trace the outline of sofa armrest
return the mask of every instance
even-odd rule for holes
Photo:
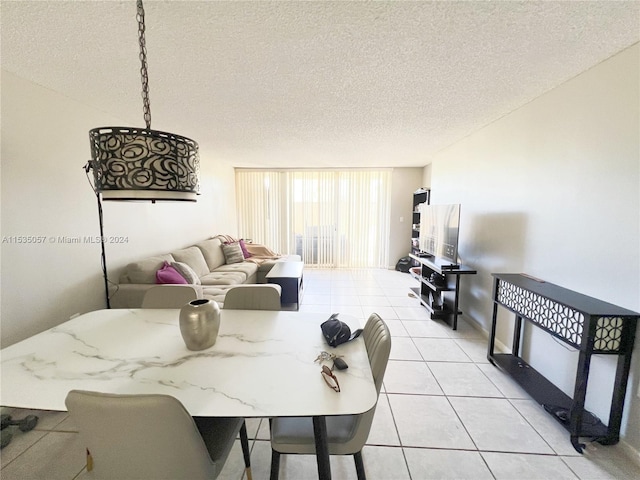
[[[110,300],[111,308],[141,308],[145,293],[151,288],[157,286],[157,284],[132,284],[122,283],[111,289]],[[177,285],[196,289],[199,298],[203,298],[203,291],[201,285]]]

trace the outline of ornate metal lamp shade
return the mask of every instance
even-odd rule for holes
[[[199,193],[199,161],[198,144],[190,139],[176,134],[148,129],[124,127],[101,127],[90,130],[91,152],[92,159],[90,163],[94,174],[94,183],[96,191],[101,194],[103,200],[135,200],[196,201],[196,197]]]
[[[100,201],[100,194],[104,200],[141,200],[196,201],[196,197],[199,193],[199,161],[198,144],[191,139],[175,134],[151,129],[151,120],[145,34],[145,13],[142,0],[136,0],[138,28],[138,38],[140,51],[143,111],[146,128],[114,127],[101,127],[90,130],[91,152],[92,159],[86,167],[86,171],[94,170],[94,189]]]

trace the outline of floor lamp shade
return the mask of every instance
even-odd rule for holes
[[[102,127],[90,130],[91,153],[95,187],[104,200],[143,200],[196,201],[196,197],[199,193],[199,160],[198,143],[188,138],[170,133],[148,129],[124,127]]]

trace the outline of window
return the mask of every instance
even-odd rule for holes
[[[326,267],[386,267],[388,263],[389,217],[391,170],[356,169],[340,170],[283,170],[275,171],[236,169],[236,188],[239,232],[241,236],[266,245],[275,250],[284,253],[301,255],[307,265]]]

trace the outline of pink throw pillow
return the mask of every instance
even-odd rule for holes
[[[239,241],[240,247],[242,251],[243,255],[245,259],[250,257],[252,256],[249,252],[246,247],[243,239],[240,239]]]
[[[156,284],[188,284],[187,280],[181,276],[179,272],[166,261],[165,260],[163,267],[156,272]]]

